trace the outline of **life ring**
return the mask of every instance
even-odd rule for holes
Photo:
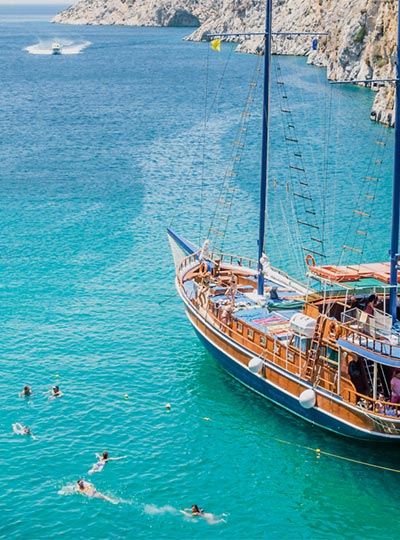
[[[328,334],[328,338],[331,340],[337,340],[339,336],[340,332],[340,328],[338,323],[335,321],[331,321],[329,327]]]
[[[309,268],[315,266],[315,260],[311,254],[307,254],[305,258],[305,261],[307,265]]]
[[[201,277],[205,277],[207,275],[208,271],[208,267],[207,263],[203,260],[200,265],[199,267],[199,271],[198,275]]]

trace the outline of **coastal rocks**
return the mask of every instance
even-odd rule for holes
[[[273,35],[273,52],[278,54],[307,55],[309,63],[326,68],[329,80],[358,80],[375,91],[376,95],[371,113],[371,119],[393,126],[394,122],[394,89],[369,80],[395,78],[395,54],[397,26],[397,0],[274,0],[273,32],[316,32],[315,36],[301,36]],[[168,0],[161,2],[154,0],[82,0],[56,16],[53,22],[68,24],[116,24],[140,26],[179,26],[197,28],[185,39],[190,40],[204,40],[209,33],[260,32],[264,31],[264,15],[265,3],[258,0]],[[262,37],[255,36],[239,42],[237,52],[261,53],[263,49]],[[310,46],[313,38],[318,39],[318,45],[315,50]],[[234,36],[225,39],[232,41],[240,41]],[[317,32],[325,32],[329,35],[317,36]]]
[[[66,24],[113,25],[183,27],[197,27],[205,20],[213,4],[212,0],[175,0],[160,2],[153,0],[81,0],[56,16],[52,22]]]

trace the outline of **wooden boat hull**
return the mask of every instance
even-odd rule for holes
[[[399,441],[399,435],[394,432],[400,428],[397,422],[392,435],[388,430],[379,431],[379,426],[375,425],[372,419],[359,408],[352,406],[331,394],[320,389],[315,389],[318,401],[314,407],[307,409],[300,404],[299,396],[305,390],[312,388],[309,384],[299,378],[280,369],[275,365],[266,363],[266,368],[269,372],[266,377],[253,373],[247,366],[248,361],[253,355],[205,321],[186,299],[181,295],[185,304],[187,315],[195,330],[198,337],[202,343],[223,369],[236,380],[251,390],[293,414],[312,424],[340,435],[362,440],[373,441]]]

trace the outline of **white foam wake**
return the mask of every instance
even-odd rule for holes
[[[60,53],[62,55],[66,55],[79,54],[92,43],[90,41],[78,42],[64,41],[60,40],[56,42],[61,46]],[[31,54],[40,55],[53,55],[53,45],[56,41],[41,41],[33,45],[28,46],[24,50]]]
[[[144,508],[144,512],[149,515],[168,514],[178,514],[179,510],[169,505],[164,505],[166,506],[159,507],[154,504],[145,504],[143,508]]]

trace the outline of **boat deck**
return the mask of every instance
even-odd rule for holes
[[[294,312],[292,311],[285,311],[284,313],[276,311],[270,311],[268,307],[265,308],[247,309],[236,311],[233,316],[235,320],[241,320],[250,326],[266,334],[274,337],[282,341],[289,339],[290,335],[290,319]]]
[[[231,307],[233,319],[236,321],[240,321],[253,328],[277,339],[280,341],[287,341],[290,337],[290,320],[293,315],[301,311],[304,303],[300,298],[298,291],[286,288],[280,288],[278,284],[270,280],[266,280],[266,286],[269,288],[277,288],[278,297],[274,299],[268,298],[260,299],[253,286],[241,286],[239,285],[232,304],[232,298],[228,293],[226,288],[220,287],[211,287],[210,290],[209,300],[217,307]]]
[[[371,288],[379,287],[384,289],[390,282],[390,263],[367,263],[369,264],[351,265],[335,265],[317,266],[309,265],[308,268],[312,275],[318,278],[328,279],[333,283],[339,283],[350,288],[364,288],[368,281]],[[398,279],[400,282],[400,274]]]

